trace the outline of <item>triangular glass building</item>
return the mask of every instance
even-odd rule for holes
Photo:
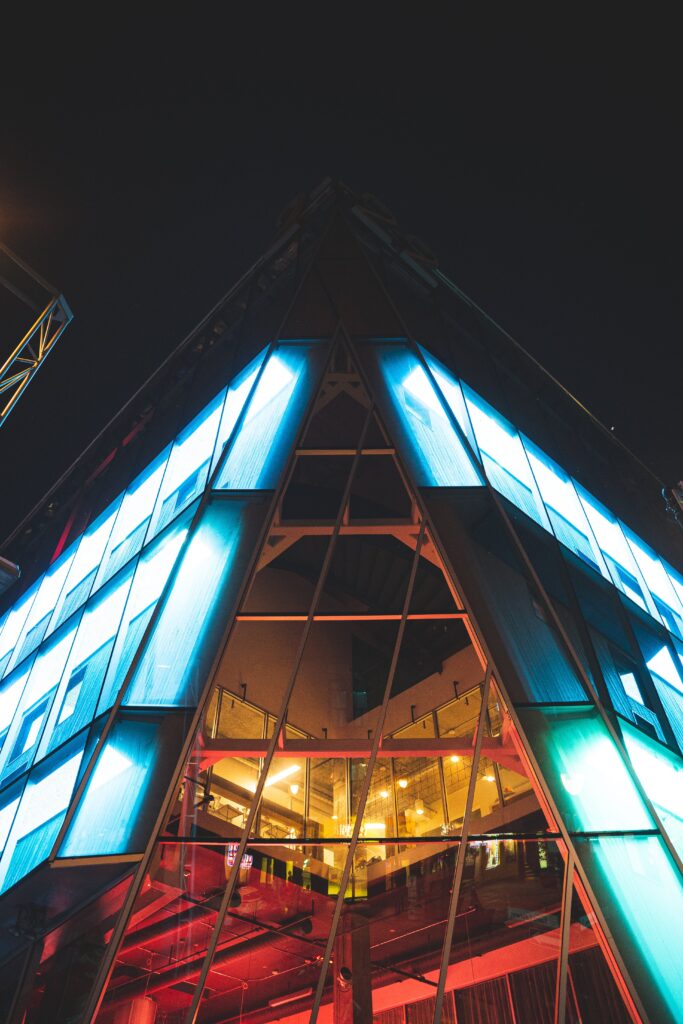
[[[6,594],[0,622],[0,1017],[11,1024],[246,1024],[324,1022],[347,1024],[678,1022],[683,1018],[683,586],[680,537],[664,516],[652,478],[575,401],[447,279],[423,244],[404,236],[379,202],[329,182],[288,210],[274,245],[157,372],[8,541],[2,552],[24,566],[23,579]]]

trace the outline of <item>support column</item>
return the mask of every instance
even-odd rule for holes
[[[370,929],[367,920],[360,914],[349,913],[342,919],[334,946],[333,962],[334,1024],[372,1024],[371,958],[370,953]]]

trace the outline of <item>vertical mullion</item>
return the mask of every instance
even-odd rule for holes
[[[441,794],[443,815],[443,819],[446,827],[450,820],[448,805],[444,766],[443,761],[443,757],[439,756],[437,760]],[[437,711],[432,709],[432,718],[434,733],[438,739],[440,736],[440,732]]]
[[[339,890],[324,954],[309,1023],[316,1024],[325,986],[325,982],[343,906],[345,894],[358,841],[373,772],[382,739],[384,725],[409,609],[425,531],[424,520],[420,526],[399,626],[393,652],[378,720],[374,731],[371,751],[359,798],[354,826],[349,845],[344,869],[341,877]]]
[[[337,538],[339,534],[367,432],[374,412],[372,402],[368,409],[352,464],[350,469],[332,533],[329,540],[320,573],[315,588],[290,675],[266,753],[263,768],[260,773],[247,818],[235,856],[235,862],[228,878],[209,943],[204,958],[201,971],[194,990],[193,998],[185,1019],[187,1024],[195,1024],[209,971],[211,967],[220,935],[238,878],[240,865],[258,812],[265,783],[275,751],[285,724],[289,704],[317,607],[325,585]]]
[[[442,1012],[450,950],[453,937],[457,907],[467,849],[467,842],[471,813],[475,790],[484,729],[487,718],[488,701],[491,679],[491,670],[489,666],[486,671],[481,698],[481,706],[476,735],[461,835],[456,857],[456,861],[442,954],[433,1020],[434,1024],[440,1024]]]
[[[555,993],[554,1024],[566,1024],[567,973],[573,887],[574,865],[574,850],[568,847],[566,860],[560,923],[561,943],[557,969]]]

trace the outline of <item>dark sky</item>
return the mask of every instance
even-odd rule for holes
[[[11,61],[10,38],[5,37],[0,130],[0,237],[64,291],[75,312],[75,321],[0,433],[0,537],[6,534],[204,312],[268,245],[278,214],[290,199],[328,175],[377,194],[396,215],[403,229],[422,238],[439,256],[441,267],[667,482],[683,476],[681,413],[683,298],[681,288],[681,84],[675,23],[615,23],[498,23],[491,9],[487,25],[442,22],[428,12],[396,25],[397,13],[380,22],[332,7],[319,9],[320,26],[298,26],[294,9],[271,26],[266,9],[252,21],[112,26],[87,42],[64,46],[52,32]],[[3,353],[12,342],[0,323]]]

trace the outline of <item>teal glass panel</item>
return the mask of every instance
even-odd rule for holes
[[[16,710],[20,702],[24,687],[32,666],[32,660],[27,660],[5,679],[0,685],[0,754],[1,754]]]
[[[624,528],[624,535],[654,602],[658,616],[667,628],[673,633],[683,638],[683,608],[661,561],[657,555],[628,529]]]
[[[92,721],[132,580],[132,570],[120,574],[86,606],[53,703],[37,756],[42,757],[69,739]]]
[[[98,706],[99,715],[113,704],[124,681],[158,600],[166,584],[187,535],[187,526],[176,526],[168,531],[154,544],[149,547],[140,557],[118,632]]]
[[[606,578],[610,578],[582,506],[577,495],[573,482],[566,472],[527,439],[522,438],[531,467],[554,532],[558,540]]]
[[[230,384],[228,390],[223,409],[211,468],[214,469],[222,453],[224,447],[230,438],[238,418],[249,396],[267,352],[265,347]]]
[[[485,471],[491,485],[544,528],[549,529],[548,520],[523,446],[516,429],[479,396],[465,385],[464,394]]]
[[[230,599],[241,584],[255,538],[250,526],[255,518],[250,514],[256,506],[251,501],[217,498],[205,508],[181,556],[181,561],[140,660],[135,669],[124,700],[125,704],[135,706],[193,706],[197,702],[216,652],[218,642],[226,627]]]
[[[614,584],[628,597],[642,608],[656,617],[654,606],[645,586],[632,553],[627,543],[619,523],[612,514],[582,488],[577,487],[579,496],[591,528],[600,548]]]
[[[72,625],[66,624],[64,628],[42,647],[32,667],[0,757],[0,779],[4,780],[26,770],[32,763],[46,723],[59,682],[77,630],[77,622]]]
[[[58,754],[44,762],[30,774],[15,816],[0,863],[0,892],[4,892],[49,856],[64,818],[77,777],[83,752],[84,741],[68,745]]]
[[[140,717],[118,718],[103,746],[59,850],[59,857],[95,856],[138,852],[143,849],[161,797],[168,783],[168,772],[176,757],[179,737],[177,716],[167,716],[163,719]]]
[[[87,601],[112,530],[122,498],[120,495],[84,533],[79,543],[60,597],[49,625],[48,633],[56,628]]]
[[[680,952],[683,947],[683,887],[680,874],[660,837],[604,837],[575,840],[575,848],[599,907],[652,1024],[680,1024],[683,1004],[683,972]]]
[[[19,663],[39,646],[45,635],[56,604],[61,592],[76,551],[76,544],[60,558],[43,577],[20,636],[17,641],[15,650],[7,668],[10,669]]]
[[[570,832],[591,832],[652,829],[654,825],[624,761],[597,710],[589,706],[574,707],[521,707],[517,710],[529,743],[563,821]]]
[[[663,745],[652,739],[628,723],[622,721],[621,726],[626,747],[634,769],[679,855],[683,859],[683,760]]]
[[[457,378],[450,373],[442,363],[421,346],[418,346],[428,366],[443,397],[457,421],[463,433],[467,438],[475,454],[479,455],[477,443],[463,394],[461,385]]]
[[[381,343],[372,346],[369,351],[380,374],[381,391],[385,389],[389,401],[384,410],[390,430],[408,463],[416,483],[421,486],[482,486],[482,480],[476,467],[446,412],[441,398],[417,356],[404,345]]]
[[[221,469],[216,487],[221,490],[271,489],[275,487],[302,423],[303,414],[317,384],[326,346],[319,344],[281,345],[270,355],[247,408],[244,419]]]
[[[177,516],[185,509],[204,488],[209,474],[210,465],[226,393],[224,390],[201,412],[177,438],[170,455],[148,533],[148,539],[157,535]]]
[[[107,548],[95,580],[95,586],[99,587],[110,578],[140,550],[144,541],[163,477],[170,450],[170,446],[135,479],[126,492],[114,524]]]
[[[0,677],[6,674],[18,639],[22,631],[39,587],[39,583],[33,586],[13,607],[7,616],[0,641]]]
[[[657,643],[654,650],[646,654],[646,664],[652,676],[664,681],[683,694],[683,671],[680,664],[667,644]]]

